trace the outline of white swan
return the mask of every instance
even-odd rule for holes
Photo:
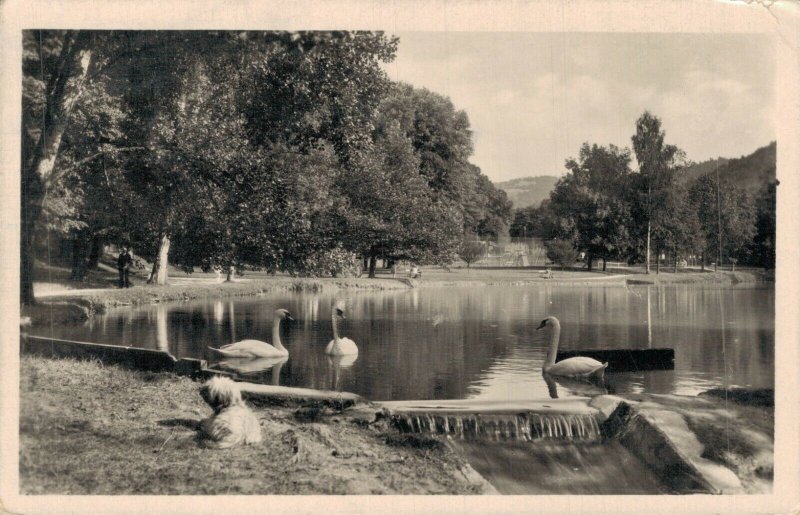
[[[288,356],[288,350],[282,344],[280,340],[280,324],[281,320],[285,320],[290,321],[294,320],[286,309],[276,309],[273,322],[272,333],[273,345],[259,340],[245,340],[225,345],[219,348],[208,347],[209,349],[217,353],[230,358],[241,357],[273,357]]]
[[[550,344],[543,368],[543,372],[554,376],[560,376],[580,378],[594,378],[601,379],[608,364],[609,363],[601,363],[594,359],[587,357],[575,357],[566,359],[557,363],[555,362],[560,336],[560,323],[557,318],[553,316],[549,316],[541,322],[537,329],[538,330],[548,326],[552,326],[551,339]]]
[[[350,355],[354,355],[358,354],[358,347],[354,341],[346,337],[340,337],[338,330],[338,318],[345,319],[343,302],[336,302],[332,307],[332,320],[333,338],[328,344],[325,350],[326,354],[335,356]]]

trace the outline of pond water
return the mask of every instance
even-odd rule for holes
[[[240,299],[175,303],[116,309],[85,324],[56,326],[37,332],[51,337],[167,350],[177,357],[207,358],[212,366],[228,367],[251,381],[294,386],[351,391],[374,400],[442,399],[534,399],[603,393],[599,387],[577,382],[546,383],[540,371],[549,341],[547,332],[534,330],[545,316],[556,315],[562,323],[561,349],[674,347],[675,370],[607,374],[605,389],[611,393],[641,392],[691,394],[721,386],[772,387],[774,382],[774,287],[643,286],[590,286],[537,285],[527,286],[449,287],[377,292],[279,293]],[[282,330],[282,339],[291,356],[283,363],[256,361],[222,363],[207,349],[243,339],[271,340],[272,313],[277,308],[287,308],[297,320]],[[341,323],[341,334],[355,340],[361,352],[353,363],[331,361],[323,352],[332,335],[330,319],[333,298],[345,300],[347,319]]]

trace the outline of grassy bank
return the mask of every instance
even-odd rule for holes
[[[195,425],[212,412],[198,395],[198,383],[171,375],[132,371],[98,363],[23,356],[21,365],[20,404],[20,486],[22,494],[462,494],[479,493],[483,486],[469,478],[463,460],[437,441],[401,437],[381,422],[367,424],[338,414],[312,422],[300,422],[292,408],[256,409],[264,436],[263,444],[226,450],[210,450],[199,447]]]

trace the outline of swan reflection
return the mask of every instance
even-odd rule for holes
[[[561,386],[573,395],[580,396],[591,397],[608,393],[603,381],[602,383],[597,380],[575,379],[562,376],[556,376],[543,372],[542,376],[547,385],[549,394],[551,398],[555,399],[559,398],[558,393],[558,386]]]
[[[327,356],[328,368],[329,374],[328,372],[329,383],[333,391],[341,391],[341,377],[343,372],[351,368],[358,358],[357,354],[353,355]]]
[[[273,385],[278,385],[280,374],[282,367],[288,360],[288,356],[279,356],[275,357],[245,358],[230,358],[216,363],[216,367],[222,370],[230,371],[242,375],[254,374],[266,371],[272,369],[271,377]]]

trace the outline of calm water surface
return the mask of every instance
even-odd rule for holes
[[[773,387],[774,380],[774,288],[692,286],[640,287],[525,286],[429,288],[371,293],[340,292],[336,298],[346,298],[347,314],[341,333],[355,340],[361,350],[354,363],[332,361],[322,352],[331,337],[330,316],[333,294],[272,294],[246,299],[176,303],[114,310],[82,326],[57,326],[40,333],[60,338],[169,350],[175,356],[208,359],[212,366],[232,369],[249,380],[275,384],[351,391],[375,400],[430,399],[532,399],[603,393],[599,388],[579,382],[546,383],[540,373],[549,335],[535,329],[546,315],[556,315],[562,323],[561,349],[673,347],[675,351],[675,371],[606,374],[607,391],[694,394],[709,388],[721,386]],[[284,345],[290,350],[290,358],[283,363],[250,360],[222,363],[206,348],[244,339],[271,340],[272,311],[277,308],[287,308],[297,320],[282,332]]]

